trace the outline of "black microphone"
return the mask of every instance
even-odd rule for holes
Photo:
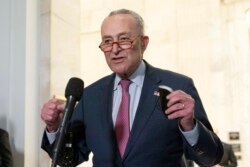
[[[62,120],[61,121],[55,143],[53,150],[53,156],[52,163],[52,167],[56,167],[58,162],[59,155],[60,155],[64,139],[66,134],[67,134],[68,130],[69,121],[70,121],[73,111],[75,107],[76,102],[80,100],[81,97],[83,92],[84,84],[82,80],[74,77],[69,80],[65,90],[66,103]]]
[[[161,108],[165,116],[165,110],[167,109],[167,105],[168,99],[167,101],[166,96],[170,94],[173,90],[173,89],[165,85],[160,85],[158,86],[159,90],[158,89],[159,93],[160,99]]]

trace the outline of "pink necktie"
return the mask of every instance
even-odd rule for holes
[[[131,82],[130,80],[121,80],[120,82],[122,89],[122,98],[118,113],[116,120],[115,128],[116,136],[120,153],[121,157],[123,157],[129,136],[130,131],[129,124],[129,86]]]

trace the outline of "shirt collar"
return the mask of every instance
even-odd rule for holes
[[[143,82],[145,74],[146,68],[145,63],[142,61],[137,69],[129,78],[132,82],[133,83],[134,83],[138,86],[142,87]],[[120,82],[121,78],[122,77],[120,77],[117,75],[116,75],[114,83],[114,90],[116,90]]]

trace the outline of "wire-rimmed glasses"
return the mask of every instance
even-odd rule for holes
[[[130,39],[116,41],[106,42],[107,43],[103,42],[99,45],[99,48],[104,52],[110,52],[112,49],[114,44],[117,44],[120,48],[125,49],[127,49],[132,48],[133,44],[136,39],[139,39],[137,38],[142,36],[138,36],[132,40]]]

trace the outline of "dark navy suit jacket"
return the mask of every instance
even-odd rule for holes
[[[227,167],[237,167],[237,159],[235,155],[231,144],[228,144],[223,142],[224,152],[223,156],[220,163],[218,163],[222,166]]]
[[[13,167],[13,159],[10,145],[9,138],[9,133],[5,130],[0,128],[0,167]]]
[[[181,167],[181,158],[184,152],[189,159],[192,159],[199,164],[210,166],[219,162],[223,153],[223,147],[218,137],[212,132],[212,128],[209,122],[201,101],[192,80],[186,76],[169,71],[156,68],[146,63],[146,71],[141,96],[128,143],[123,159],[118,152],[112,119],[112,99],[115,73],[105,77],[85,88],[83,95],[74,112],[72,118],[72,125],[74,130],[75,138],[74,146],[76,153],[75,161],[77,165],[88,159],[89,152],[93,152],[93,167]],[[177,120],[168,120],[163,113],[159,105],[159,97],[154,94],[158,89],[158,85],[163,85],[170,86],[174,90],[180,89],[189,94],[195,99],[195,113],[196,123],[200,134],[196,145],[190,146],[180,131]],[[45,134],[41,145],[51,156],[51,148]],[[80,125],[81,128],[75,128],[74,125]]]

